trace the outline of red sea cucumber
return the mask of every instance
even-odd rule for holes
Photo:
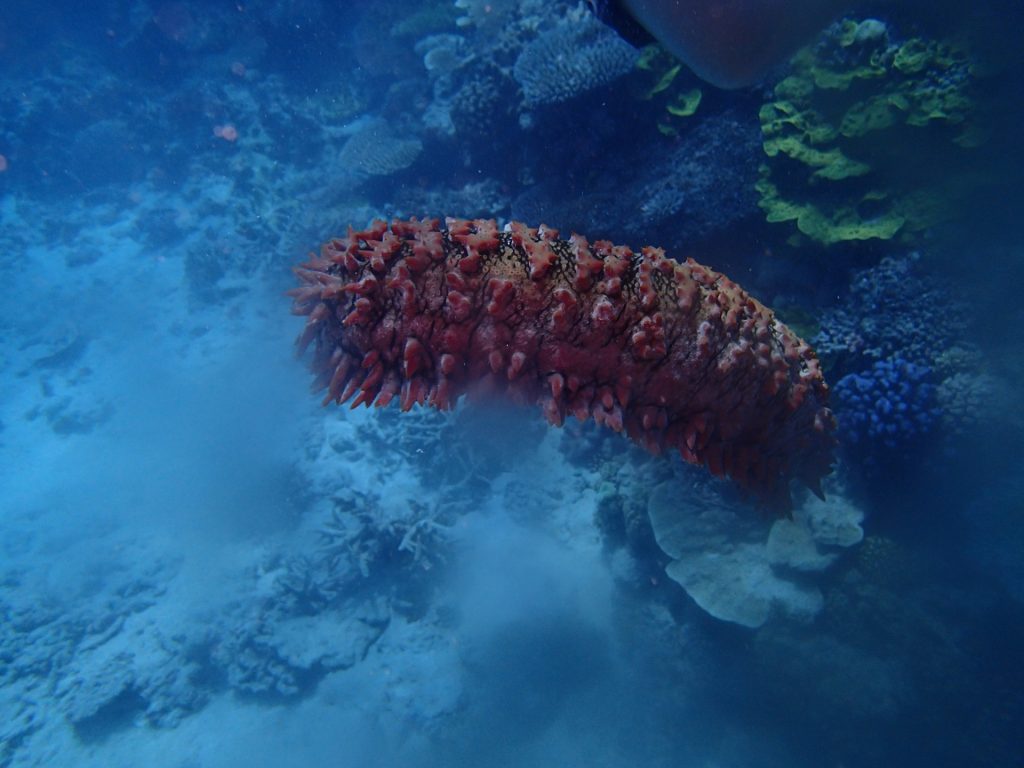
[[[466,392],[500,392],[519,403],[540,405],[551,424],[561,425],[566,415],[587,418],[626,434],[652,453],[675,448],[688,463],[705,464],[714,475],[729,475],[742,487],[780,506],[788,506],[790,477],[802,480],[817,493],[832,464],[834,420],[827,406],[828,392],[815,352],[736,283],[691,259],[682,264],[666,257],[661,249],[646,247],[639,251],[578,236],[560,239],[556,230],[513,222],[500,232],[493,220],[448,219],[443,230],[437,220],[375,221],[370,227],[327,242],[319,255],[295,270],[301,285],[291,291],[294,312],[308,318],[297,344],[301,353],[314,341],[315,388],[328,390],[324,402],[386,405],[397,397],[403,411],[424,403],[446,410]]]

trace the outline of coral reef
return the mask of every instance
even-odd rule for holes
[[[815,347],[827,369],[839,375],[864,371],[876,362],[897,355],[914,364],[927,366],[946,373],[972,367],[975,363],[970,344],[970,314],[968,304],[958,296],[956,286],[924,270],[917,252],[906,255],[885,257],[878,265],[855,272],[851,278],[849,293],[838,303],[825,311],[820,321],[821,330],[814,338]]]
[[[728,231],[745,218],[754,218],[757,212],[753,181],[756,177],[756,134],[742,114],[727,112],[706,118],[691,128],[664,154],[658,171],[647,174],[635,190],[623,190],[640,212],[639,220],[627,224],[628,232],[637,234],[652,227],[681,230],[680,236],[690,241],[703,240]]]
[[[766,626],[754,637],[750,673],[758,680],[756,712],[798,699],[806,709],[798,715],[801,728],[820,726],[840,751],[862,756],[885,754],[893,737],[901,742],[908,729],[920,729],[929,735],[913,751],[929,755],[929,764],[955,765],[981,759],[995,764],[1014,763],[1018,739],[1008,751],[1004,735],[984,746],[984,759],[977,752],[994,720],[1004,716],[1019,722],[1019,693],[1007,694],[1007,688],[1016,684],[1019,677],[1000,664],[996,670],[986,669],[987,642],[964,631],[964,618],[992,598],[964,591],[963,576],[915,545],[875,535],[867,537],[838,570],[825,591],[825,607],[812,627],[778,623]],[[938,722],[957,724],[949,738],[935,736]],[[1019,629],[1002,629],[1016,640]],[[1007,681],[1006,688],[992,677]],[[950,592],[960,599],[948,600]]]
[[[196,683],[199,670],[193,655],[198,638],[187,636],[168,622],[159,607],[181,563],[147,540],[106,537],[90,542],[105,557],[103,579],[93,575],[94,563],[63,563],[63,568],[79,567],[78,579],[46,588],[39,574],[8,566],[0,577],[4,590],[0,600],[0,691],[0,705],[7,714],[0,734],[5,745],[14,748],[55,714],[64,717],[81,737],[91,736],[125,715],[159,727],[174,726],[185,715],[203,706],[208,693]],[[0,765],[5,765],[5,750],[0,748]]]
[[[465,212],[467,216],[478,217],[493,215],[498,211],[508,210],[510,204],[506,190],[493,179],[488,179],[482,182],[471,182],[457,188],[448,188],[441,186],[419,186],[405,185],[394,190],[393,206],[388,206],[389,213],[400,217],[409,213],[426,210],[442,210],[452,207]]]
[[[650,45],[642,49],[635,67],[649,78],[649,83],[641,90],[639,97],[644,100],[655,101],[664,108],[664,114],[660,115],[657,124],[658,131],[667,136],[679,136],[679,127],[697,112],[703,97],[702,89],[695,83],[692,77],[680,76],[683,71],[683,65],[658,45]]]
[[[517,125],[515,106],[502,90],[509,82],[496,67],[477,67],[474,72],[456,92],[451,99],[450,115],[454,130],[462,139],[471,141],[485,139],[493,141],[495,136],[501,136],[509,131],[509,126]]]
[[[837,22],[818,44],[803,50],[792,60],[793,73],[774,88],[774,99],[763,106],[760,115],[767,160],[757,187],[768,222],[794,222],[799,233],[821,244],[909,236],[953,214],[965,191],[949,183],[954,168],[965,168],[983,137],[976,123],[972,92],[977,78],[968,53],[950,43],[923,38],[900,40],[895,31],[879,20]]]
[[[936,401],[943,428],[947,434],[955,438],[960,438],[968,434],[977,433],[980,427],[992,428],[1001,423],[1002,427],[1020,430],[1019,420],[1009,415],[1016,411],[1014,388],[1007,380],[983,371],[960,370],[951,374],[938,385],[936,392]]]
[[[931,442],[941,444],[948,457],[964,452],[963,438],[1006,419],[1016,410],[1009,379],[986,359],[976,341],[980,337],[961,288],[954,281],[926,271],[917,252],[901,256],[889,256],[873,267],[853,272],[848,293],[823,313],[814,343],[828,374],[836,381],[834,405],[839,422],[842,449],[856,456],[858,466],[872,470],[906,463],[913,452],[903,450],[929,436]]]
[[[839,550],[859,543],[863,535],[861,527],[863,512],[842,497],[831,494],[828,502],[810,498],[795,510],[793,518],[771,521],[743,516],[739,504],[706,483],[692,483],[685,494],[680,494],[678,480],[657,485],[648,496],[647,512],[659,547],[672,558],[665,569],[668,576],[686,591],[699,607],[715,618],[749,628],[761,627],[776,613],[803,620],[816,616],[825,605],[820,589],[807,581],[806,575],[824,571],[836,560]]]
[[[517,10],[517,0],[454,0],[454,5],[461,13],[456,20],[456,24],[460,27],[471,27],[490,32],[500,28]]]
[[[59,679],[55,692],[69,722],[85,737],[95,730],[101,731],[127,712],[139,716],[152,725],[172,728],[186,715],[205,706],[209,692],[198,681],[203,671],[189,642],[165,623],[148,616],[131,616],[100,639],[89,637],[77,651],[74,667]]]
[[[243,614],[231,617],[236,626],[218,636],[210,652],[211,662],[221,670],[231,688],[244,694],[271,699],[293,697],[308,691],[329,673],[350,668],[363,659],[388,626],[391,614],[385,601],[371,598],[366,600],[336,600],[312,614],[291,614],[284,605],[270,603],[257,615]]]
[[[339,155],[339,161],[344,168],[365,176],[387,176],[409,167],[419,156],[422,150],[422,142],[417,138],[396,136],[390,130],[388,126],[381,121],[372,121],[348,138]]]
[[[541,405],[549,422],[561,426],[567,414],[594,420],[627,435],[654,453],[673,447],[690,463],[705,464],[716,475],[729,474],[739,485],[783,507],[789,503],[788,479],[798,478],[816,490],[831,464],[834,422],[826,404],[828,392],[813,351],[735,283],[695,262],[675,263],[654,247],[638,253],[602,240],[591,245],[580,235],[561,241],[554,230],[514,224],[499,234],[494,221],[450,219],[444,232],[435,220],[373,223],[372,228],[327,242],[320,255],[295,271],[302,285],[292,291],[295,312],[309,317],[297,345],[302,351],[315,341],[316,386],[328,388],[325,401],[386,405],[396,397],[405,411],[422,402],[447,410],[464,393],[507,392],[514,402]]]
[[[974,195],[970,230],[936,229],[917,259],[895,242],[918,225],[902,206],[915,202],[903,159],[926,159],[958,189],[958,158],[1001,157],[1016,172],[1014,121],[991,113],[1008,140],[970,148],[976,119],[1019,84],[1020,71],[983,80],[950,46],[900,39],[891,23],[858,25],[848,46],[834,34],[815,50],[810,93],[725,92],[697,83],[673,60],[635,56],[582,18],[577,0],[269,0],[265,3],[135,0],[33,15],[54,31],[19,27],[20,0],[0,18],[0,266],[11,297],[0,311],[0,447],[7,467],[0,509],[0,766],[189,762],[253,753],[325,762],[375,764],[573,762],[718,765],[1012,765],[1020,758],[1022,561],[1019,387],[1024,314],[1015,298],[1019,238],[993,249],[987,209],[1012,208],[1017,196]],[[742,447],[781,466],[740,483],[771,495],[831,446],[811,418],[826,402],[811,356],[760,306],[718,273],[595,241],[654,243],[737,276],[818,352],[846,448],[840,470],[855,481],[871,535],[861,544],[860,510],[829,482],[827,503],[797,489],[791,518],[753,514],[742,492],[698,467],[652,455],[607,425],[736,475]],[[279,310],[288,266],[339,224],[440,213],[550,223],[592,240],[477,222],[354,233],[303,286],[325,385],[336,399],[430,401],[455,408],[321,409],[299,398]],[[755,186],[763,162],[782,202],[818,209],[814,232],[895,235],[818,259],[789,260],[769,235],[801,231],[795,223],[765,225]],[[529,412],[472,401],[458,395],[494,391],[528,403]],[[539,400],[553,420],[586,413],[555,431],[535,414]],[[788,378],[774,399],[758,389],[778,371]],[[869,55],[887,34],[892,66]],[[782,301],[817,310],[814,317],[783,311]],[[852,199],[857,218],[833,218]],[[803,382],[806,405],[787,411]],[[882,458],[888,477],[862,469]]]
[[[565,18],[551,28],[543,31],[536,39],[525,46],[514,64],[513,75],[522,88],[525,104],[530,107],[562,102],[606,84],[630,72],[637,57],[636,50],[590,16]]]
[[[873,451],[882,447],[891,450],[903,447],[928,434],[939,416],[931,370],[898,357],[877,361],[869,371],[859,374],[849,374],[838,381],[834,388],[841,441],[850,448],[854,446],[870,446]]]
[[[511,216],[522,220],[555,221],[573,231],[595,231],[619,238],[649,238],[689,253],[703,246],[710,254],[717,250],[712,243],[740,235],[761,217],[754,186],[758,177],[759,131],[740,109],[705,114],[671,141],[655,133],[656,151],[646,142],[623,142],[613,137],[616,146],[600,150],[600,165],[611,173],[592,173],[595,160],[582,152],[580,129],[565,137],[544,134],[544,147],[554,150],[549,163],[557,162],[553,156],[576,159],[574,165],[561,174],[536,174],[544,180],[525,189],[512,201]],[[661,119],[660,113],[653,114],[652,123]]]

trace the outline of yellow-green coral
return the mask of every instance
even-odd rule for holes
[[[764,140],[763,147],[765,152],[770,158],[782,154],[805,165],[816,169],[811,175],[811,179],[825,179],[836,180],[864,175],[870,171],[870,166],[845,156],[839,148],[830,148],[826,150],[817,149],[795,136],[781,136]]]
[[[666,106],[666,110],[672,115],[679,117],[689,117],[696,113],[702,99],[702,91],[698,88],[694,88],[685,92],[677,94]]]
[[[884,201],[884,196],[869,192],[854,205],[839,206],[829,209],[816,206],[813,202],[801,203],[786,200],[781,197],[776,186],[764,177],[755,185],[761,196],[760,205],[766,214],[766,220],[771,223],[793,221],[801,233],[815,241],[827,245],[853,240],[890,239],[902,229],[907,219],[894,209],[888,209],[875,216],[866,215],[858,207]]]
[[[768,159],[757,187],[768,222],[794,222],[801,234],[824,245],[851,240],[903,238],[935,222],[957,202],[941,182],[943,171],[965,162],[960,149],[978,146],[984,139],[984,132],[978,129],[972,95],[975,79],[968,54],[950,43],[922,38],[898,41],[884,22],[871,19],[841,21],[816,45],[800,51],[791,62],[793,73],[774,88],[773,98],[760,109],[764,151]]]
[[[677,135],[679,119],[689,118],[697,112],[703,96],[702,90],[695,85],[692,75],[686,72],[678,61],[658,45],[649,45],[642,50],[635,67],[646,74],[650,83],[639,95],[642,100],[657,100],[663,104],[667,115],[658,121],[657,128],[661,133],[671,136]]]
[[[797,134],[806,142],[812,144],[832,143],[836,138],[836,130],[818,113],[811,109],[801,109],[793,101],[779,100],[763,105],[759,113],[764,137],[768,140],[790,135]],[[780,88],[792,78],[788,78],[778,87]]]
[[[814,86],[821,89],[846,90],[856,81],[885,77],[888,68],[885,62],[885,49],[877,43],[887,39],[888,31],[884,23],[874,19],[868,19],[863,21],[843,20],[833,30],[832,41],[846,53],[855,55],[851,61],[850,56],[825,58],[814,48],[805,48],[794,57],[794,65],[813,81]]]

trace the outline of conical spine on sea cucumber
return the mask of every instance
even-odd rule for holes
[[[511,223],[500,232],[494,220],[413,220],[375,223],[327,242],[319,254],[295,270],[301,285],[291,291],[295,313],[308,317],[297,343],[300,351],[314,344],[315,388],[327,390],[324,402],[386,405],[396,398],[403,411],[421,403],[448,410],[463,393],[500,392],[518,403],[539,405],[550,422],[560,426],[568,415],[595,421],[625,434],[650,451],[677,450],[688,463],[705,464],[714,475],[727,475],[762,498],[788,505],[788,480],[796,477],[820,494],[820,479],[831,470],[835,422],[827,406],[828,391],[814,350],[732,280],[691,260],[676,263],[657,248],[632,249],[575,235],[563,240],[555,229]]]

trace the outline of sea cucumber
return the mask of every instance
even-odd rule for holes
[[[555,229],[511,223],[500,232],[494,220],[417,220],[382,222],[328,241],[308,262],[294,269],[301,285],[291,291],[294,313],[308,317],[297,343],[300,354],[314,341],[315,389],[327,389],[327,402],[386,405],[396,398],[403,411],[421,403],[448,410],[462,394],[500,393],[522,404],[539,404],[550,423],[560,426],[568,414],[624,433],[653,453],[675,448],[688,463],[705,464],[714,475],[729,475],[743,488],[779,507],[789,506],[789,479],[799,479],[820,495],[820,479],[831,470],[836,422],[827,406],[828,390],[815,351],[730,279],[691,260],[679,263],[652,246],[640,250],[574,235],[562,240]]]

